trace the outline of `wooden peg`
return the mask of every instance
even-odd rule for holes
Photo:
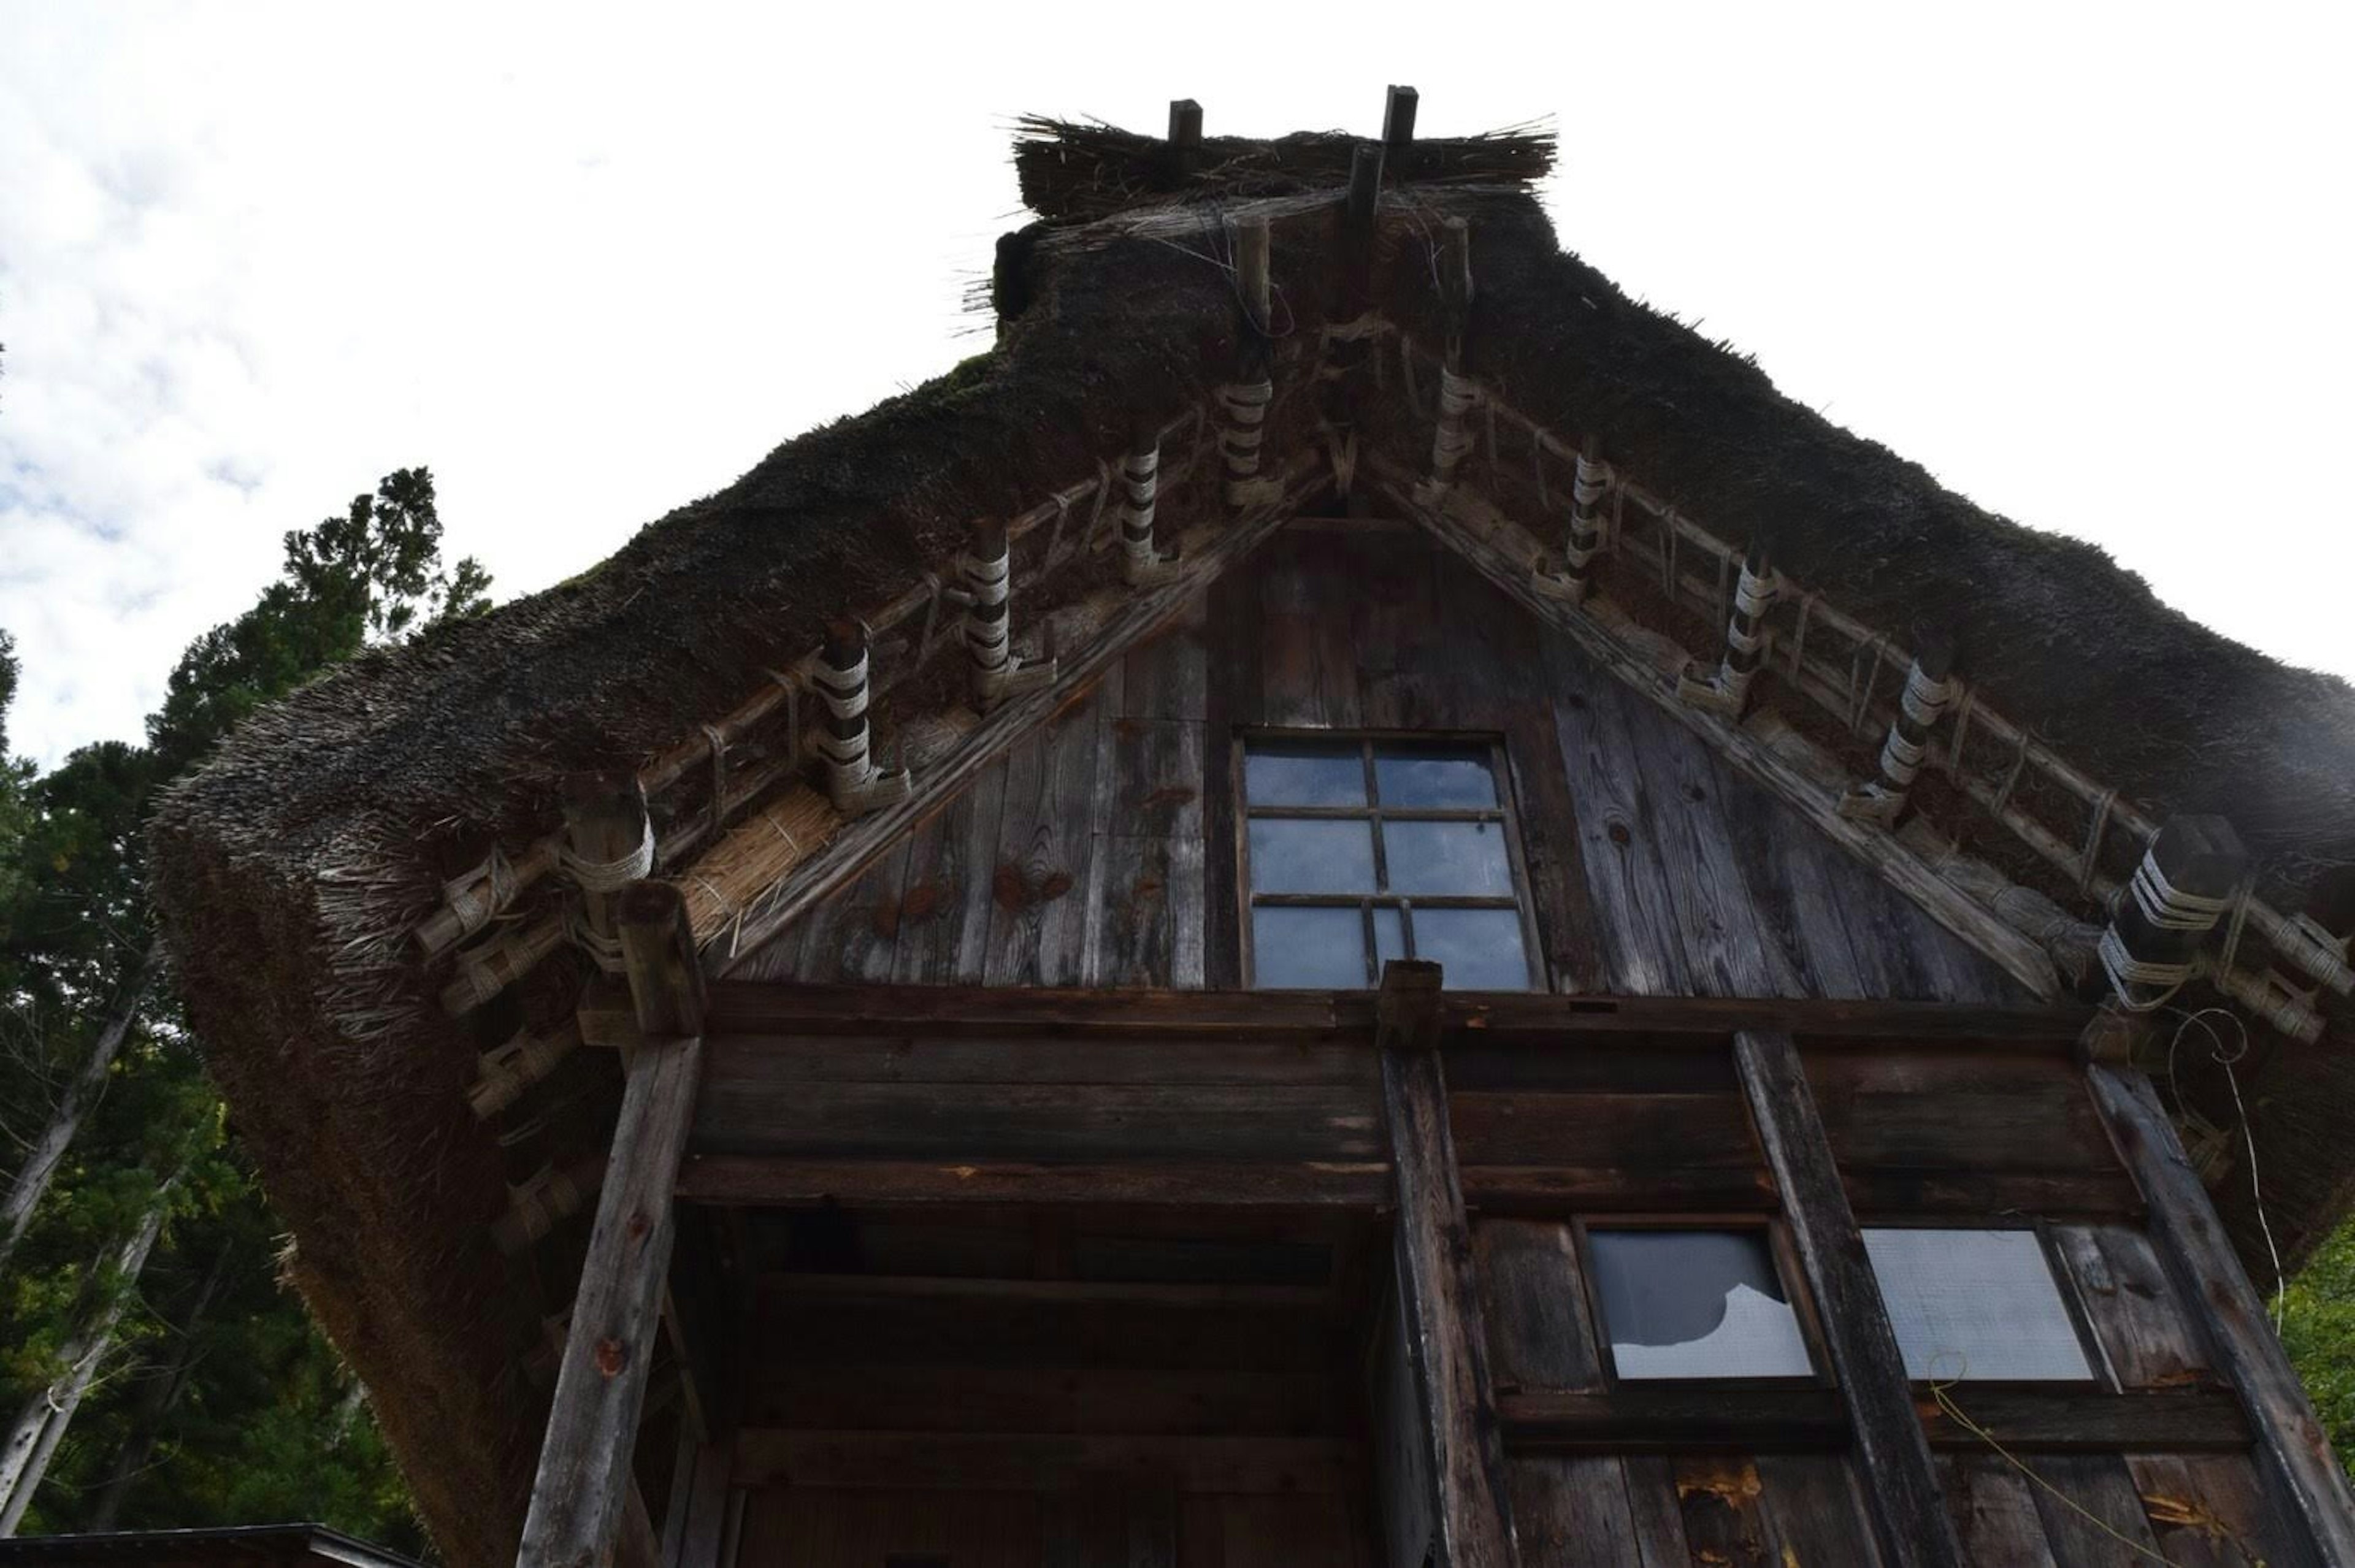
[[[1412,86],[1392,84],[1387,90],[1382,141],[1392,151],[1403,150],[1413,142],[1419,94]]]
[[[1738,720],[1745,710],[1749,691],[1765,655],[1764,618],[1780,587],[1771,564],[1771,546],[1764,529],[1754,533],[1746,550],[1737,583],[1733,608],[1729,615],[1724,655],[1712,670],[1695,660],[1679,678],[1677,693],[1683,700]]]

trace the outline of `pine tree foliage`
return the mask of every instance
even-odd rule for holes
[[[416,1552],[425,1544],[361,1392],[281,1278],[281,1237],[159,970],[145,894],[142,831],[157,788],[206,756],[245,716],[373,642],[395,640],[486,607],[489,577],[471,558],[446,568],[431,472],[400,469],[316,526],[287,533],[281,573],[245,613],[195,640],[172,671],[144,744],[106,741],[77,751],[45,776],[10,754],[4,725],[20,671],[13,645],[0,633],[0,1195],[27,1200],[22,1241],[0,1234],[0,1421],[59,1383],[96,1323],[112,1324],[82,1403],[57,1439],[21,1525],[22,1532],[314,1520]],[[163,1237],[133,1278],[109,1264],[161,1202]]]

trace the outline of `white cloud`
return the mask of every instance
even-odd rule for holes
[[[27,669],[11,738],[39,756],[136,728],[183,643],[242,607],[274,569],[279,539],[404,463],[434,466],[453,549],[482,554],[510,594],[578,571],[661,511],[725,483],[780,440],[939,371],[978,347],[959,297],[1017,214],[1003,127],[1029,108],[1157,127],[1170,96],[1200,98],[1213,132],[1375,125],[1384,80],[1414,80],[1433,134],[1558,112],[1567,167],[1553,197],[1565,240],[1636,291],[1757,353],[1785,388],[2019,519],[2101,539],[2190,613],[2285,657],[2355,670],[2333,603],[2355,558],[2334,459],[2353,415],[2342,366],[2355,351],[2345,189],[2355,112],[2331,76],[2350,40],[2343,12],[2243,9],[2228,30],[2159,11],[1734,7],[1352,11],[1198,6],[1185,16],[1082,6],[826,8],[331,7],[9,6],[0,28],[0,624],[16,631]]]

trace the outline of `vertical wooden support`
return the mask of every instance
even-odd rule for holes
[[[1393,152],[1402,150],[1413,143],[1419,98],[1418,91],[1411,86],[1392,84],[1387,90],[1383,133],[1383,144]]]
[[[2163,1005],[2196,971],[2200,946],[2230,907],[2248,864],[2246,852],[2229,821],[2217,816],[2180,816],[2169,818],[2148,845],[2125,887],[2119,892],[2096,952],[2117,1002],[2130,1013],[2147,1013]]]
[[[1377,1008],[1386,1123],[1397,1187],[1395,1252],[1400,1303],[1435,1487],[1433,1568],[1508,1568],[1517,1562],[1499,1425],[1486,1361],[1487,1344],[1436,1040],[1442,966],[1426,961],[1394,960],[1385,965]]]
[[[828,795],[837,811],[853,817],[909,797],[912,783],[904,770],[886,773],[875,766],[870,754],[870,693],[868,635],[863,624],[845,616],[828,623],[822,654],[814,672],[814,686],[826,710],[826,720],[816,738],[825,764]]]
[[[1929,1445],[1912,1398],[1903,1361],[1792,1038],[1780,1032],[1743,1031],[1734,1040],[1738,1069],[1758,1133],[1783,1199],[1785,1213],[1819,1318],[1855,1435],[1862,1490],[1872,1507],[1889,1568],[1959,1568],[1964,1557],[1942,1499]]]
[[[1449,218],[1443,227],[1436,261],[1442,301],[1444,345],[1429,484],[1441,491],[1452,484],[1465,456],[1471,452],[1475,441],[1466,420],[1479,400],[1478,386],[1464,374],[1464,345],[1474,292],[1470,265],[1468,224],[1463,218]]]
[[[1011,566],[1009,536],[1003,521],[981,518],[973,525],[966,551],[960,560],[960,574],[966,600],[964,627],[976,708],[986,714],[1007,699],[1051,683],[1056,676],[1056,660],[1028,664],[1014,655],[1011,639]]]
[[[2355,1568],[2355,1497],[2319,1421],[2147,1077],[2137,1070],[2095,1063],[2088,1070],[2092,1091],[2120,1152],[2148,1205],[2148,1230],[2180,1298],[2202,1323],[2218,1367],[2238,1391],[2258,1437],[2257,1450],[2270,1491],[2327,1568]]]
[[[1119,526],[1124,581],[1131,587],[1148,587],[1169,580],[1178,559],[1176,550],[1165,557],[1158,551],[1156,536],[1159,457],[1159,423],[1149,420],[1139,420],[1121,467],[1122,498]]]
[[[1174,181],[1182,181],[1192,174],[1199,165],[1202,147],[1203,112],[1199,101],[1189,99],[1172,100],[1169,105],[1167,144],[1170,173]]]
[[[692,1112],[701,1058],[702,981],[682,896],[667,883],[641,882],[622,894],[614,913],[645,1043],[629,1062],[622,1106],[572,1315],[518,1557],[519,1568],[601,1568],[623,1551],[629,1562],[652,1536],[635,1498],[631,1465],[674,1234],[671,1201]]]
[[[1225,474],[1224,497],[1231,509],[1242,510],[1265,497],[1273,482],[1260,478],[1265,415],[1273,398],[1269,329],[1272,311],[1271,231],[1265,217],[1232,221],[1230,232],[1240,311],[1237,378],[1219,389],[1224,421],[1220,441]]]
[[[595,961],[609,973],[619,972],[619,954],[614,943],[613,901],[623,888],[651,872],[654,845],[645,795],[634,771],[610,770],[571,774],[564,782],[560,803],[568,836],[562,863],[581,892],[582,918],[575,934]]]
[[[1678,682],[1679,699],[1738,720],[1746,709],[1749,690],[1765,655],[1764,618],[1780,587],[1771,565],[1771,547],[1763,529],[1753,536],[1741,566],[1733,604],[1728,619],[1725,651],[1716,667],[1710,669],[1697,661],[1688,666]]]
[[[1876,777],[1849,789],[1838,807],[1841,816],[1891,826],[1902,813],[1934,733],[1955,695],[1955,645],[1950,638],[1936,635],[1924,639],[1911,666],[1877,763]]]
[[[1584,440],[1575,464],[1571,513],[1560,571],[1540,569],[1533,573],[1533,586],[1550,596],[1581,604],[1592,590],[1594,565],[1604,546],[1604,525],[1600,506],[1608,490],[1611,474],[1601,460],[1599,437],[1590,433]]]

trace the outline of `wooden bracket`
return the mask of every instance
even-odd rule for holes
[[[1394,959],[1385,963],[1376,1003],[1376,1038],[1379,1048],[1427,1051],[1437,1047],[1444,976],[1442,965],[1429,960]]]
[[[705,1003],[704,982],[682,892],[674,883],[643,880],[623,891],[617,916],[626,971],[640,1031],[647,1040],[699,1036],[703,1031]]]

